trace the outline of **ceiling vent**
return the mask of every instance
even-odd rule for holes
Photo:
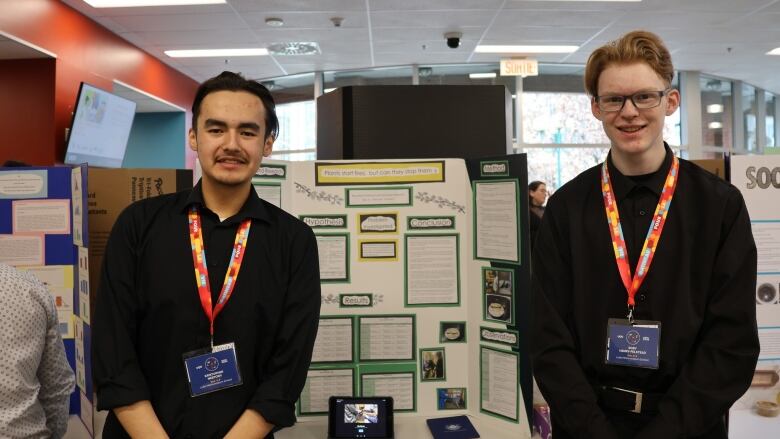
[[[302,55],[312,55],[321,53],[318,43],[314,42],[285,42],[283,43],[274,43],[268,46],[267,49],[271,55],[291,56]]]

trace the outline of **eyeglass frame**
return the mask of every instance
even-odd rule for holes
[[[642,91],[629,95],[605,95],[595,96],[594,99],[600,111],[609,113],[613,113],[622,111],[627,101],[630,100],[636,109],[641,110],[655,108],[661,104],[663,97],[668,95],[674,88],[670,87],[663,90]],[[634,97],[640,94],[658,94],[658,103],[649,107],[639,107],[634,100]],[[613,110],[606,110],[601,107],[600,99],[606,97],[621,97],[623,100],[619,109]]]

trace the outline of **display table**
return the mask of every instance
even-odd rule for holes
[[[778,437],[780,430],[780,417],[773,418],[760,416],[752,410],[731,410],[729,414],[729,437],[732,439],[742,439],[765,438]]]
[[[295,426],[283,430],[275,434],[276,439],[327,439],[327,419],[323,419],[299,421]],[[416,416],[396,416],[394,420],[395,438],[400,439],[433,439],[425,421],[428,417]],[[519,435],[489,424],[480,422],[480,419],[469,416],[470,421],[482,438],[499,439],[530,439],[530,433]],[[443,414],[439,417],[445,417],[450,415]]]

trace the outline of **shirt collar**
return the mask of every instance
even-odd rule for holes
[[[607,161],[610,178],[615,196],[617,200],[624,199],[634,188],[643,187],[648,189],[656,195],[660,197],[662,191],[666,180],[667,175],[671,166],[673,154],[669,146],[664,141],[664,146],[666,153],[664,160],[660,168],[655,172],[641,176],[629,177],[622,174],[614,165],[611,156],[611,151],[608,155]]]
[[[247,218],[257,219],[267,222],[271,222],[271,217],[267,207],[258,196],[255,190],[251,189],[247,199],[237,214],[231,217],[231,221],[241,221]],[[189,195],[180,202],[178,208],[182,211],[188,210],[191,205],[196,205],[200,207],[205,207],[205,203],[202,192],[202,182],[200,179],[190,192]]]

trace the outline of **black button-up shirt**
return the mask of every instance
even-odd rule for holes
[[[532,266],[533,321],[532,352],[534,371],[540,388],[551,407],[556,439],[572,437],[605,439],[620,438],[725,438],[722,416],[750,385],[759,350],[755,317],[756,249],[745,204],[737,188],[684,160],[680,160],[679,181],[652,264],[636,296],[635,319],[661,321],[659,368],[655,370],[605,364],[607,319],[627,316],[627,292],[619,275],[607,223],[600,184],[601,164],[586,171],[556,192],[549,201],[536,242]],[[665,161],[656,173],[631,178],[623,175],[607,160],[633,274],[672,159],[668,146]],[[595,387],[610,386],[662,395],[657,414],[619,413],[598,405]]]
[[[224,436],[247,408],[256,410],[269,422],[281,428],[295,423],[294,406],[305,381],[317,330],[321,297],[316,240],[310,228],[287,213],[258,198],[253,189],[238,214],[222,222],[204,205],[200,183],[192,190],[135,202],[122,212],[113,228],[106,249],[93,324],[93,368],[99,409],[110,409],[149,399],[159,420],[171,437],[215,438]],[[232,296],[215,320],[215,345],[234,341],[243,385],[191,398],[182,355],[209,346],[209,322],[201,306],[196,284],[188,227],[188,209],[192,204],[200,207],[204,243],[213,302],[221,290],[239,224],[247,217],[253,220],[243,261]],[[105,425],[103,437],[110,438],[127,436],[112,411]]]

